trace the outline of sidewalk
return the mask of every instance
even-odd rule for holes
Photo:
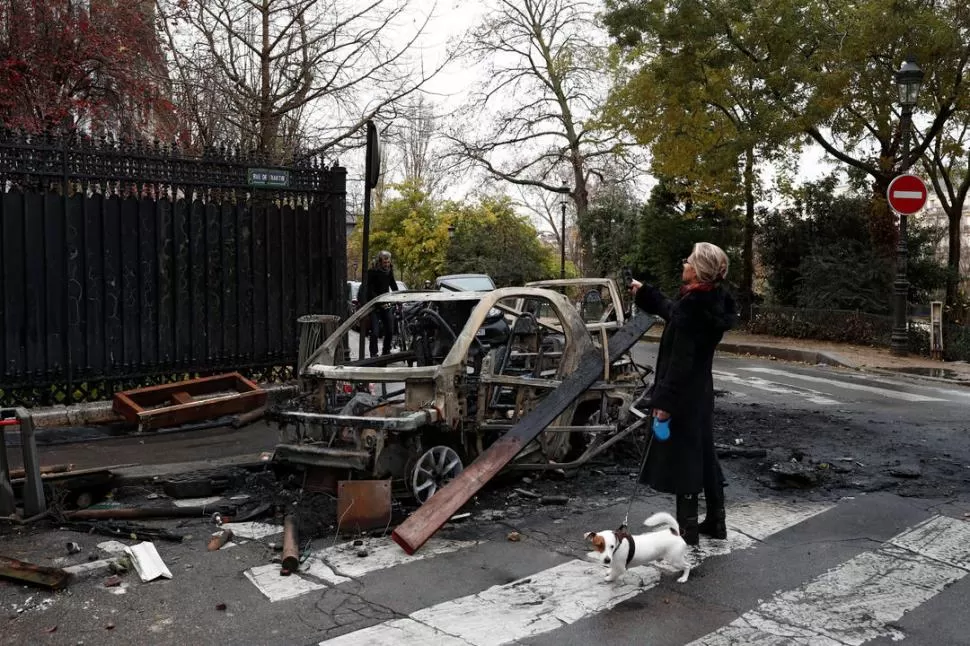
[[[814,364],[823,364],[883,374],[914,377],[953,384],[970,386],[970,364],[963,362],[942,362],[919,356],[896,357],[890,354],[888,348],[863,346],[811,340],[779,337],[732,331],[727,333],[717,349],[722,352]],[[663,329],[654,328],[645,335],[645,341],[658,342]]]

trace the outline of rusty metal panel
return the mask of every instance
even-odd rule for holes
[[[387,480],[359,480],[338,482],[338,500],[337,504],[338,532],[351,533],[372,529],[389,527],[391,515],[391,480]]]

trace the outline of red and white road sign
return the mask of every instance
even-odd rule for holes
[[[905,215],[915,214],[925,206],[928,195],[927,187],[920,177],[911,174],[899,175],[891,181],[887,191],[887,198],[890,206],[898,213]]]

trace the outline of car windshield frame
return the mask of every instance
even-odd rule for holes
[[[448,289],[454,291],[490,291],[496,288],[494,282],[488,275],[480,274],[471,274],[469,275],[461,275],[443,276],[438,279],[439,286],[444,289]]]

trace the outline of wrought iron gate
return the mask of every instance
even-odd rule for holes
[[[284,168],[266,168],[262,161],[223,149],[192,158],[169,146],[120,143],[106,140],[57,140],[2,131],[0,147],[0,405],[61,403],[108,397],[119,388],[232,369],[266,380],[288,378],[298,355],[297,317],[308,313],[344,315],[346,171],[341,167],[326,168],[319,160]]]

